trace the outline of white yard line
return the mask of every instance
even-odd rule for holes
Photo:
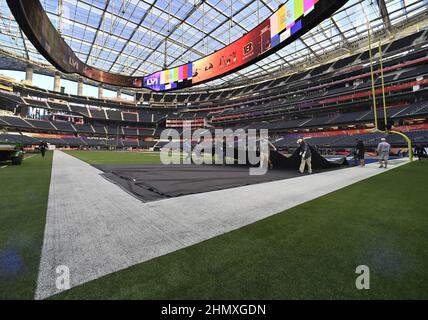
[[[378,164],[367,165],[364,169],[357,167],[278,181],[180,197],[148,203],[142,203],[116,185],[109,182],[100,175],[101,171],[80,160],[60,151],[54,151],[52,173],[43,246],[36,293],[36,299],[42,299],[59,292],[55,285],[57,265],[66,265],[70,271],[71,288],[103,276],[217,236],[255,222],[357,182],[390,170],[378,169]]]
[[[28,159],[33,157],[37,155],[30,155],[32,156],[24,157],[24,160],[28,160]],[[9,166],[7,165],[3,165],[5,166],[1,166],[0,169],[3,169]]]
[[[27,157],[24,157],[24,160],[27,160],[37,155],[35,154]]]

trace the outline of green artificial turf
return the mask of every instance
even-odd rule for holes
[[[1,163],[0,166],[8,165],[0,170],[0,291],[0,299],[33,299],[36,285],[43,238],[51,173],[52,152],[47,152],[44,159],[38,154],[28,156],[20,166],[13,166],[8,163]]]
[[[106,276],[75,288],[54,297],[60,299],[231,299],[387,299],[428,298],[428,199],[426,188],[428,173],[428,163],[416,162],[379,175],[291,209],[266,219],[204,242]],[[359,291],[355,285],[357,265],[366,265],[370,268],[371,290]]]
[[[78,151],[67,151],[65,152],[81,160],[93,165],[100,164],[160,164],[160,152],[137,152],[115,151],[90,151],[80,150]]]

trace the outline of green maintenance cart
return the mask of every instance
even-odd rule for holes
[[[24,157],[23,145],[19,143],[15,143],[3,142],[0,141],[0,162],[9,161],[11,161],[13,165],[21,165]]]

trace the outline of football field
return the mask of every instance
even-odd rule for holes
[[[428,174],[428,162],[416,162],[390,170],[243,227],[207,240],[109,274],[52,297],[54,299],[308,299],[397,299],[428,298],[428,253],[426,249],[428,242],[428,200],[426,196],[426,178]],[[42,159],[39,155],[26,159],[22,166],[10,166],[0,169],[0,179],[2,183],[0,221],[0,294],[2,299],[32,299],[35,294],[44,234],[51,173],[52,152]],[[139,153],[92,151],[73,151],[67,153],[90,164],[159,164],[159,153]],[[370,270],[370,290],[357,290],[355,283],[357,278],[356,267],[366,265]]]

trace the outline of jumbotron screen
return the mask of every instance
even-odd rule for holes
[[[144,77],[144,87],[157,91],[161,91],[187,87],[215,79],[235,71],[252,63],[263,55],[271,54],[276,48],[296,34],[301,31],[305,23],[305,18],[312,12],[314,12],[321,3],[333,2],[328,0],[289,0],[284,4],[269,18],[245,35],[233,43],[214,53],[187,65],[167,70],[157,72],[151,75]],[[191,69],[193,72],[186,72]],[[185,73],[181,70],[185,68]]]
[[[143,77],[133,77],[111,73],[89,66],[80,60],[56,30],[43,9],[39,0],[26,1],[22,0],[7,0],[10,8],[21,28],[39,52],[59,70],[66,73],[76,73],[93,80],[108,84],[125,87],[141,88],[143,87],[155,91],[165,91],[186,88],[216,79],[237,71],[252,64],[277,51],[295,40],[330,16],[348,1],[346,0],[289,0],[279,7],[277,11],[255,28],[231,44],[213,53],[198,60],[173,68],[159,71]]]

